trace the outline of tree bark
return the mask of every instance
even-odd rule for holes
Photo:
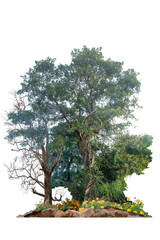
[[[45,172],[44,175],[44,197],[45,195],[44,199],[44,203],[47,204],[53,205],[52,204],[52,193],[51,178],[51,174],[49,172]]]
[[[89,180],[85,193],[85,200],[88,200],[89,194],[91,188],[94,183],[95,179],[94,174],[94,168],[93,170],[95,158],[95,154],[90,143],[90,137],[88,133],[83,132],[79,134],[81,135],[80,136],[79,149],[84,161],[84,169],[87,169],[87,164],[88,162],[89,170],[89,174],[91,174],[91,178]],[[99,118],[96,113],[96,109],[89,113],[83,121],[83,124],[85,124],[85,123],[91,115],[95,114],[95,116],[99,122],[100,123],[100,127],[98,128],[93,130],[94,133],[98,134],[101,129],[103,128],[103,124],[101,120]],[[85,154],[82,150],[82,142],[84,142],[85,146]]]

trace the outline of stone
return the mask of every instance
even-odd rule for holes
[[[95,213],[94,217],[114,217],[116,216],[112,213],[114,212],[109,211],[106,209],[99,209],[95,211]]]
[[[42,210],[40,213],[41,217],[63,217],[64,216],[64,212],[60,210],[52,208],[47,208],[49,209]]]
[[[82,217],[83,216],[80,212],[73,210],[67,210],[66,212],[65,210],[63,217]]]
[[[117,208],[108,206],[107,206],[103,208],[109,210],[107,211],[112,211],[117,210]]]
[[[83,216],[84,217],[94,217],[95,213],[95,210],[91,208],[89,208],[87,209],[81,210],[80,212]]]
[[[68,209],[68,210],[64,212],[60,210],[54,208],[50,208],[43,210],[38,210],[40,211],[35,210],[31,211],[28,212],[23,215],[18,215],[17,218],[30,217],[32,218],[37,217],[123,217],[136,218],[140,217],[140,218],[144,217],[143,215],[139,215],[135,213],[128,213],[127,211],[112,207],[105,207],[107,208],[95,210],[91,208],[85,209],[79,212],[77,211]],[[149,216],[147,217],[151,217],[153,216]]]
[[[114,217],[128,217],[129,214],[125,211],[120,210],[116,210],[114,212],[113,210],[113,214],[116,216]]]

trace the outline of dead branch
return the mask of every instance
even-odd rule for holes
[[[55,167],[58,163],[61,157],[62,153],[62,150],[61,152],[56,158],[52,166],[51,165],[50,174],[51,174]]]

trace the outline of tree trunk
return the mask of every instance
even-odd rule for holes
[[[88,174],[92,175],[91,176],[88,183],[85,193],[85,200],[88,200],[89,194],[91,188],[94,183],[94,169],[93,171],[94,163],[95,156],[94,152],[91,147],[90,142],[89,135],[84,133],[83,134],[82,132],[81,137],[85,145],[85,153],[83,158],[84,162],[84,169],[87,169],[89,167],[88,171],[89,170]],[[88,166],[88,162],[89,160],[89,164]]]
[[[51,179],[51,175],[48,171],[48,173],[43,173],[45,174],[44,177],[44,193],[45,197],[44,198],[44,202],[45,204],[49,204],[52,205],[52,192]]]

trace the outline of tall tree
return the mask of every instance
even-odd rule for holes
[[[22,152],[21,160],[21,165],[17,167],[17,157],[15,160],[8,168],[9,172],[11,178],[21,178],[24,186],[32,188],[33,193],[44,196],[44,202],[51,204],[52,202],[52,196],[51,175],[61,156],[63,145],[63,137],[59,135],[54,134],[53,129],[55,116],[56,112],[54,108],[50,108],[46,103],[46,91],[49,83],[49,81],[54,74],[54,61],[48,58],[46,61],[37,62],[34,68],[29,70],[28,74],[24,76],[24,83],[29,75],[30,81],[30,85],[26,92],[22,90],[14,94],[15,100],[13,111],[9,112],[8,115],[7,124],[9,128],[7,138],[14,147],[13,151]],[[36,183],[44,189],[44,194],[37,192],[35,188],[33,187]],[[39,179],[43,173],[44,178],[43,182]],[[42,83],[38,87],[37,79]],[[32,90],[36,90],[36,93]]]
[[[137,95],[140,89],[140,83],[137,78],[137,74],[133,69],[123,70],[123,63],[110,60],[112,59],[105,60],[100,48],[94,48],[90,49],[85,46],[81,50],[75,49],[71,52],[72,60],[69,65],[63,65],[55,66],[55,59],[48,58],[38,62],[27,74],[23,76],[22,88],[16,93],[21,95],[23,94],[27,96],[28,104],[30,108],[31,114],[26,110],[21,112],[9,114],[9,119],[15,124],[22,124],[26,127],[21,131],[10,132],[9,139],[15,139],[15,132],[19,136],[25,137],[25,143],[29,144],[29,139],[33,140],[35,132],[30,130],[37,128],[43,136],[45,131],[45,140],[37,137],[38,142],[34,140],[34,147],[41,149],[43,157],[45,148],[49,149],[50,139],[55,133],[61,135],[63,129],[65,130],[62,135],[71,136],[76,140],[79,151],[83,159],[84,169],[88,171],[89,180],[85,192],[85,198],[87,198],[90,190],[95,181],[95,164],[98,160],[95,155],[94,147],[98,141],[105,141],[114,133],[115,135],[129,125],[129,119],[134,118],[133,111],[138,106],[137,99]],[[31,118],[36,119],[36,124],[31,126],[30,124]],[[30,122],[25,122],[28,117]],[[27,127],[27,130],[23,130]]]
[[[132,69],[125,71],[122,69],[123,63],[119,62],[115,62],[110,59],[105,60],[103,56],[100,48],[95,49],[95,48],[90,49],[84,46],[82,50],[76,49],[71,53],[72,57],[71,65],[60,65],[58,68],[58,79],[54,89],[54,93],[51,97],[52,102],[56,103],[65,121],[67,122],[71,132],[77,134],[77,143],[84,162],[84,169],[88,168],[92,176],[89,181],[86,189],[85,196],[87,198],[91,187],[95,181],[94,172],[95,154],[93,150],[94,139],[110,137],[112,133],[120,131],[129,124],[129,119],[134,117],[133,112],[135,107],[138,106],[137,99],[137,95],[140,89],[140,83],[137,77],[137,73]]]

